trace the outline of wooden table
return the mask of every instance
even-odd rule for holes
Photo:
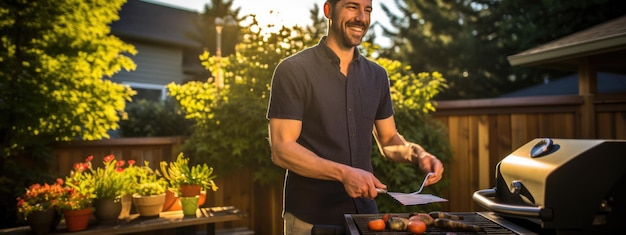
[[[49,234],[93,235],[142,233],[149,234],[161,234],[166,231],[177,234],[195,234],[199,225],[206,225],[206,235],[215,235],[215,223],[222,222],[234,221],[242,219],[246,214],[233,207],[211,207],[209,208],[199,208],[195,216],[184,216],[182,211],[173,211],[161,212],[159,217],[147,218],[134,214],[125,219],[121,219],[107,224],[99,224],[98,221],[90,221],[89,227],[85,230],[74,232],[67,231],[63,222],[57,227],[57,231]],[[0,230],[0,234],[23,235],[31,234],[29,226],[18,227]],[[162,233],[154,233],[159,230]]]

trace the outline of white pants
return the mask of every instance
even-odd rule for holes
[[[292,214],[288,212],[285,212],[283,217],[284,221],[284,234],[287,235],[310,235],[312,230],[313,224],[308,223],[301,220],[296,217]]]

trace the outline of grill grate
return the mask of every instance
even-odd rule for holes
[[[463,222],[469,224],[481,226],[486,231],[477,233],[475,232],[460,232],[456,231],[452,233],[458,235],[469,234],[499,234],[503,235],[518,234],[476,213],[472,212],[447,212],[450,214],[464,216]],[[351,234],[372,235],[411,235],[411,232],[397,232],[388,230],[388,227],[385,231],[381,232],[370,231],[367,226],[367,223],[373,219],[382,218],[382,214],[355,214],[351,215],[353,222],[359,231],[350,231]],[[431,225],[427,229],[426,234],[450,234],[451,231],[446,231]],[[399,216],[408,217],[408,213],[403,214],[396,214]]]

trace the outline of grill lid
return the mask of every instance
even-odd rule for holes
[[[598,224],[607,223],[616,218],[624,218],[624,193],[618,193],[617,187],[626,187],[624,178],[626,165],[626,141],[614,140],[537,139],[536,139],[516,150],[502,160],[496,167],[496,187],[492,189],[480,190],[474,193],[473,200],[484,207],[500,214],[509,216],[539,218],[543,228],[574,229],[579,229]],[[622,205],[619,209],[614,208],[618,205]]]

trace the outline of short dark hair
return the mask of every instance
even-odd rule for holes
[[[327,2],[333,7],[336,5],[339,0],[326,0],[326,2]]]

